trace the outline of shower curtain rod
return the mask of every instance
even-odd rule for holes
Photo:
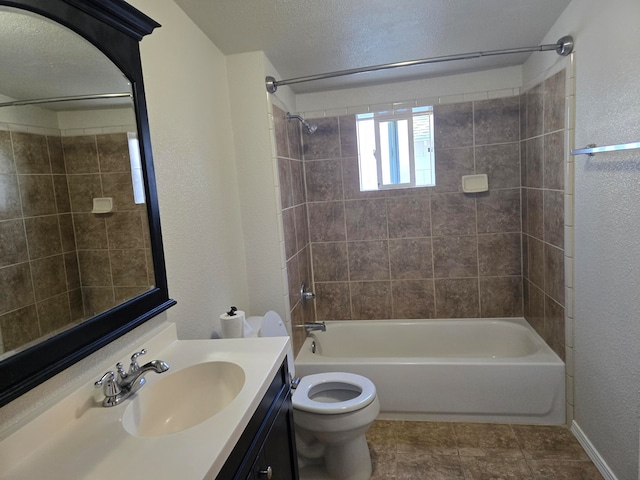
[[[0,103],[0,107],[13,106],[36,105],[34,104],[51,103],[64,102],[80,100],[88,100],[108,98],[117,98],[128,97],[132,98],[132,93],[106,93],[104,94],[95,94],[59,97],[54,97],[37,99],[27,100],[18,100],[4,103]]]
[[[395,68],[421,65],[451,61],[477,58],[485,56],[492,56],[540,51],[555,51],[558,55],[565,56],[569,55],[572,51],[574,46],[573,36],[564,36],[554,44],[546,44],[537,46],[467,53],[435,57],[423,59],[378,65],[344,70],[283,80],[277,80],[271,76],[266,76],[266,88],[269,93],[275,93],[279,86],[289,85],[337,77]]]

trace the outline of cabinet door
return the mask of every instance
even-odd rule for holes
[[[271,480],[298,480],[296,451],[294,445],[292,414],[290,400],[288,399],[283,405],[274,421],[264,442],[248,478],[252,480],[268,480],[270,475]]]

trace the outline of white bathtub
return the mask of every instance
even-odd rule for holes
[[[565,365],[523,318],[506,318],[501,319],[391,320],[357,321],[328,321],[326,332],[312,332],[305,342],[295,361],[297,376],[330,371],[352,372],[370,378],[376,386],[381,406],[381,418],[484,422],[559,424],[565,422]],[[316,353],[311,352],[314,341]]]

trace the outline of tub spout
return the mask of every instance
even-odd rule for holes
[[[326,331],[326,325],[324,321],[321,323],[306,323],[305,322],[304,327],[307,332],[308,333],[312,331]]]

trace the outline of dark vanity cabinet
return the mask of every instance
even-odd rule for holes
[[[268,389],[237,444],[218,475],[216,480],[298,480],[298,473],[291,399],[291,388],[286,359]]]

